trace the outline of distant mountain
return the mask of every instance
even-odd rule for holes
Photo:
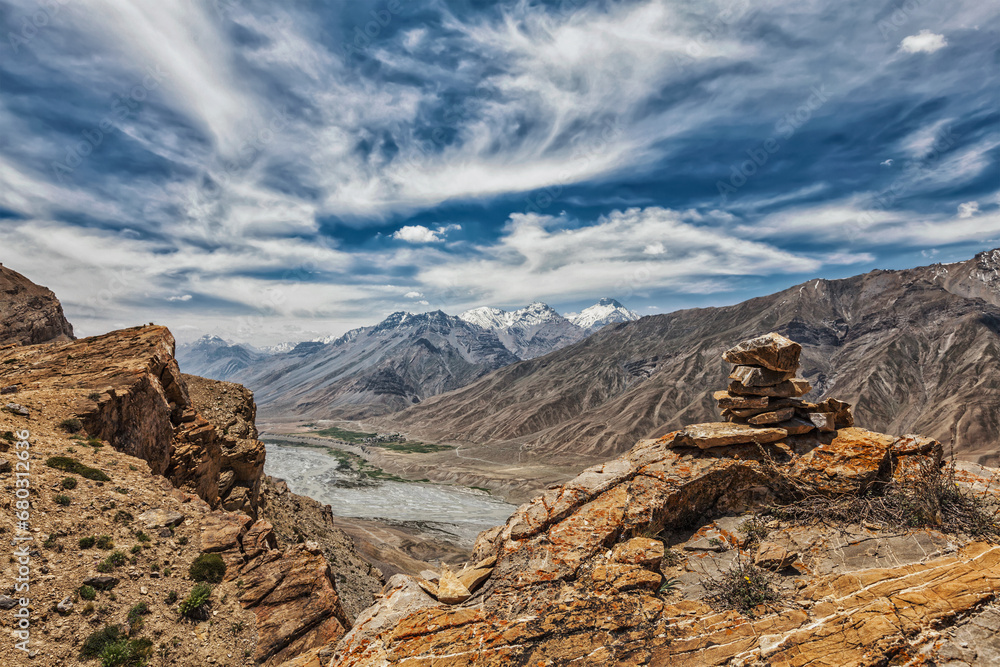
[[[416,315],[402,312],[394,313],[377,325],[353,330],[328,343],[317,341],[299,343],[291,351],[256,359],[231,375],[231,379],[244,384],[254,391],[262,417],[281,418],[291,415],[318,418],[354,419],[396,411],[440,393],[463,386],[494,370],[515,362],[517,358],[506,349],[495,333],[439,311]]]
[[[719,420],[711,392],[725,381],[728,368],[719,355],[735,341],[775,330],[803,344],[802,369],[814,388],[811,397],[836,396],[854,403],[858,425],[892,433],[918,432],[937,438],[967,458],[994,466],[1000,456],[1000,250],[991,250],[964,262],[898,271],[877,271],[841,280],[813,280],[777,293],[726,307],[685,310],[607,326],[586,339],[545,356],[507,366],[470,385],[381,420],[384,427],[403,430],[412,436],[470,444],[470,457],[478,444],[493,461],[506,450],[515,461],[559,462],[582,466],[627,450],[640,438],[661,435],[686,423]]]
[[[269,355],[244,344],[233,344],[215,335],[206,335],[196,341],[177,346],[176,355],[181,370],[186,373],[216,380],[228,381],[242,371]]]
[[[597,304],[583,310],[577,314],[570,314],[565,317],[572,323],[589,332],[595,331],[609,324],[633,321],[640,319],[640,315],[628,309],[615,299],[603,298]]]
[[[515,311],[506,311],[493,307],[479,307],[462,313],[458,317],[469,323],[494,332],[506,348],[519,359],[529,359],[546,354],[578,341],[586,336],[586,332],[568,320],[544,303],[534,302],[526,307]]]

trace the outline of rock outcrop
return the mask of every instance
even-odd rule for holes
[[[740,427],[741,432],[781,431],[778,438],[705,441],[687,429],[642,442],[619,458],[591,468],[520,507],[504,526],[481,533],[469,562],[495,561],[483,587],[456,598],[436,599],[424,581],[399,575],[390,581],[380,602],[365,612],[334,649],[330,667],[393,664],[438,665],[769,665],[783,666],[904,664],[903,656],[938,650],[940,629],[993,602],[1000,591],[1000,530],[996,516],[978,510],[999,497],[984,474],[943,470],[941,444],[918,436],[894,437],[849,426],[849,407],[837,401],[827,410],[797,402],[788,406],[803,423],[810,414],[832,414],[832,432],[809,421],[801,430],[782,418],[775,426],[722,422],[718,429]],[[763,382],[790,382],[798,361],[794,343],[772,337],[764,344],[749,341],[730,357],[740,364],[777,372],[739,371],[746,394],[727,392],[725,410],[770,410],[772,397],[747,385]],[[798,518],[822,498],[835,507],[872,498],[888,500],[906,492],[907,513],[898,523],[877,513],[830,520],[835,526]],[[753,574],[774,588],[771,595],[732,609],[711,590],[735,572]],[[970,508],[981,521],[976,535],[954,530],[942,517],[956,507]],[[778,572],[752,571],[754,560]]]
[[[0,348],[12,345],[32,345],[53,341],[64,341],[74,339],[72,326],[65,318],[61,304],[51,290],[35,284],[20,274],[0,264]]]

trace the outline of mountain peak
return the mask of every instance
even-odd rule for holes
[[[632,321],[639,319],[639,314],[628,309],[618,301],[612,298],[605,297],[600,299],[597,304],[585,309],[579,313],[565,316],[574,324],[590,332],[595,331],[609,324]]]

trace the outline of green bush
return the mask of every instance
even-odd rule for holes
[[[82,585],[79,589],[79,594],[82,599],[87,600],[94,600],[96,597],[96,590],[92,587],[88,585]]]
[[[189,617],[194,617],[197,613],[209,600],[212,590],[211,586],[207,584],[198,584],[192,589],[187,598],[180,603],[179,610],[182,615]]]
[[[85,478],[97,481],[110,481],[110,479],[106,474],[99,470],[85,465],[70,457],[57,456],[46,459],[46,466],[79,475]]]
[[[83,429],[83,423],[78,418],[69,418],[59,422],[59,427],[70,433],[76,433]]]
[[[142,627],[143,623],[142,616],[150,613],[148,606],[145,602],[140,602],[133,606],[128,613],[127,618],[130,628],[130,634],[134,635],[137,630]]]
[[[120,566],[125,564],[127,562],[128,558],[125,552],[118,550],[111,553],[107,558],[107,560],[116,566]]]
[[[88,549],[94,546],[96,542],[96,538],[92,536],[88,536],[79,539],[78,544],[80,549]]]
[[[121,639],[105,646],[100,655],[101,667],[142,667],[147,664],[147,659],[152,655],[152,641],[144,638],[135,640]]]
[[[67,495],[63,494],[58,494],[53,497],[54,502],[59,505],[64,506],[69,506],[71,502],[71,498]]]
[[[110,561],[104,560],[99,563],[95,566],[97,571],[103,573],[109,573],[113,571],[114,567]]]
[[[143,531],[136,532],[136,538],[141,542],[150,542],[151,538]]]
[[[701,582],[708,594],[707,601],[718,609],[733,609],[752,617],[754,608],[762,604],[780,599],[767,572],[758,567],[744,557],[738,557],[729,570]]]
[[[192,563],[189,569],[189,573],[193,581],[206,581],[212,583],[220,583],[225,575],[226,569],[226,565],[220,555],[216,554],[201,554]]]
[[[61,485],[63,489],[70,490],[76,488],[77,484],[76,478],[72,477],[66,477],[61,481]]]
[[[97,538],[96,542],[96,546],[101,549],[105,550],[109,550],[114,548],[114,544],[112,538],[108,535],[102,535]]]
[[[178,597],[179,597],[177,591],[171,590],[167,594],[164,601],[168,604],[172,604],[177,601]]]
[[[133,554],[137,554],[142,551],[142,547],[139,545],[135,545],[131,548],[130,552]]]
[[[132,522],[134,518],[130,512],[123,510],[118,510],[115,515],[113,520],[117,523],[122,523],[124,524]]]
[[[98,657],[107,645],[112,644],[118,641],[122,638],[122,634],[117,625],[107,625],[102,629],[91,633],[85,640],[80,653],[81,658],[90,659]]]
[[[178,544],[183,546],[188,544],[188,537],[186,536],[181,536],[177,538],[177,542]]]

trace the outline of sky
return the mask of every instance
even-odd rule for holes
[[[964,259],[1000,244],[1000,5],[980,0],[883,2],[830,0],[584,1],[366,0],[278,3],[253,1],[0,0],[0,262],[55,291],[80,336],[155,320],[185,342],[207,333],[259,345],[313,338],[375,323],[394,310],[462,312],[484,304],[516,309],[538,299],[569,313],[611,296],[642,314],[733,303],[809,280]]]

